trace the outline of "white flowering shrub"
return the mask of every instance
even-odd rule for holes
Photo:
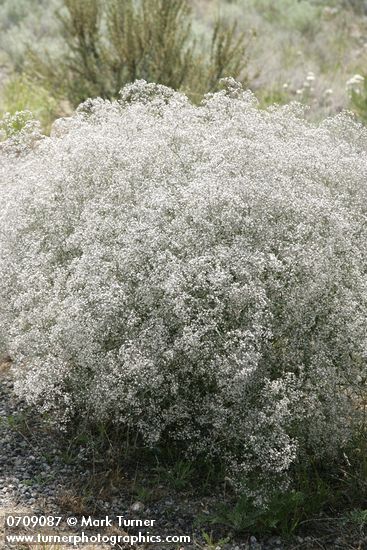
[[[114,423],[138,434],[146,445],[177,445],[186,455],[219,458],[227,464],[229,475],[248,493],[264,500],[271,490],[287,483],[295,461],[331,457],[349,440],[359,419],[359,398],[366,389],[366,257],[364,249],[366,227],[367,133],[345,114],[311,126],[296,105],[260,111],[253,96],[229,80],[224,90],[208,97],[200,106],[192,106],[185,96],[164,87],[138,82],[123,89],[119,101],[87,100],[69,120],[63,120],[52,134],[15,158],[7,149],[1,150],[0,267],[1,332],[17,368],[17,391],[29,402],[49,412],[60,424],[80,418],[93,422]]]
[[[23,111],[18,111],[13,114],[6,112],[0,119],[0,147],[4,150],[16,152],[27,151],[34,143],[43,138],[39,121],[35,120],[31,112],[27,110]]]

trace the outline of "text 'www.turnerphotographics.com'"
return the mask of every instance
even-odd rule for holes
[[[112,546],[143,544],[187,544],[191,542],[191,536],[180,534],[159,534],[156,530],[156,520],[148,518],[132,518],[125,515],[107,516],[100,518],[95,518],[91,516],[70,516],[66,517],[60,516],[15,515],[7,514],[5,518],[5,545],[34,544],[67,544],[75,546],[83,544],[108,544]]]

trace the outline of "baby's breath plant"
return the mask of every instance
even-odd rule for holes
[[[31,111],[18,111],[13,114],[6,112],[0,120],[0,147],[4,152],[12,154],[18,154],[22,152],[26,152],[30,150],[38,140],[43,138],[39,121],[35,120]]]
[[[315,125],[304,121],[302,109],[296,105],[259,110],[252,94],[230,79],[221,91],[208,95],[199,107],[191,104],[187,97],[168,88],[139,81],[124,88],[116,101],[97,99],[83,102],[72,117],[60,122],[49,137],[25,146],[15,161],[11,143],[0,149],[0,329],[16,368],[18,394],[47,413],[61,426],[74,422],[114,424],[135,434],[145,446],[179,447],[185,460],[205,456],[224,462],[234,485],[261,504],[291,482],[293,465],[331,459],[351,440],[363,417],[358,397],[366,391],[366,231],[367,131],[344,114]]]

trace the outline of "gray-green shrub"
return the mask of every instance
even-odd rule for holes
[[[0,148],[0,331],[16,364],[18,394],[50,414],[59,425],[82,418],[86,422],[112,423],[138,435],[145,445],[179,446],[186,457],[206,456],[222,460],[235,483],[260,503],[291,481],[292,466],[298,461],[310,462],[335,456],[352,437],[355,427],[361,424],[366,385],[366,131],[345,115],[314,125],[306,123],[297,105],[260,111],[253,96],[231,80],[226,89],[207,97],[200,106],[193,106],[185,96],[161,86],[138,82],[123,89],[119,101],[87,100],[69,120],[59,121],[51,137],[25,144],[22,150],[10,140]]]

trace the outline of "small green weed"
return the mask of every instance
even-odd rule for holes
[[[162,481],[168,484],[176,490],[181,490],[186,489],[190,486],[194,473],[194,468],[192,463],[182,460],[178,460],[169,467],[163,466],[158,466],[156,469],[157,473]]]
[[[210,524],[226,526],[234,533],[243,533],[249,531],[260,534],[276,533],[285,536],[290,536],[296,533],[302,522],[307,521],[323,512],[327,508],[333,505],[334,497],[333,488],[329,481],[322,479],[316,471],[311,472],[300,468],[297,474],[297,482],[293,490],[276,493],[269,502],[266,509],[259,509],[250,498],[241,495],[233,505],[223,504],[218,507],[217,511],[210,519]],[[208,517],[199,519],[203,523],[208,521]]]
[[[228,543],[231,539],[228,537],[223,538],[216,540],[214,539],[212,530],[210,533],[206,532],[207,531],[202,531],[202,536],[205,542],[204,546],[199,545],[201,544],[196,543],[197,545],[198,546],[206,550],[214,550],[219,547],[220,548],[224,545]]]
[[[355,509],[346,514],[343,519],[345,523],[351,525],[355,527],[361,532],[363,532],[367,527],[367,509]]]
[[[19,413],[8,415],[4,421],[7,427],[14,431],[21,433],[23,435],[28,434],[30,430],[29,431],[27,412],[19,412]]]
[[[154,489],[154,488],[147,487],[143,486],[137,486],[134,491],[134,495],[135,495],[137,500],[143,503],[147,503],[152,502],[156,499],[156,495]]]
[[[38,474],[32,478],[24,480],[23,484],[31,487],[35,485],[41,485],[39,486],[46,485],[52,478],[53,480],[54,476],[45,476]]]

